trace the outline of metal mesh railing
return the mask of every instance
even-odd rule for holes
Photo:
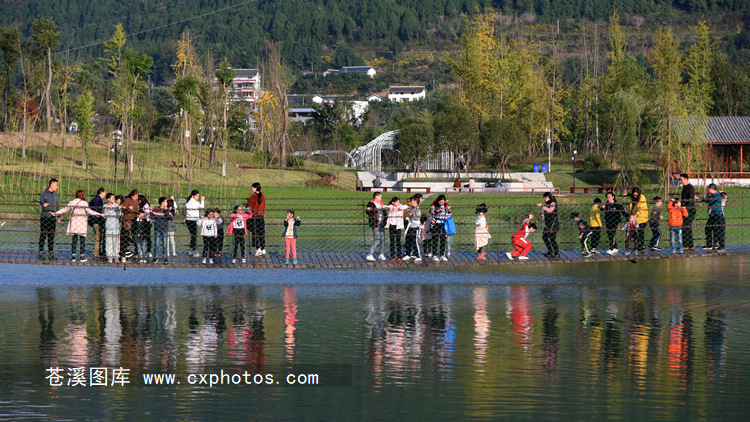
[[[302,222],[297,229],[298,263],[306,265],[364,263],[374,238],[365,210],[368,199],[334,198],[280,198],[268,197],[264,220],[265,255],[256,257],[253,245],[252,222],[248,221],[250,230],[244,239],[246,256],[236,256],[239,265],[244,257],[249,263],[283,264],[285,260],[284,222],[287,210],[292,209]],[[510,239],[531,212],[539,229],[527,236],[532,245],[531,259],[548,259],[543,254],[549,250],[544,242],[545,222],[541,217],[541,208],[535,204],[544,202],[541,195],[458,194],[447,196],[458,233],[449,237],[446,254],[449,260],[473,261],[476,257],[475,240],[476,206],[483,203],[488,207],[486,218],[491,238],[484,250],[490,260],[504,260],[506,252],[515,250]],[[75,231],[86,233],[84,255],[89,262],[95,262],[96,235],[84,210],[81,217],[71,217],[73,210],[61,215],[59,224],[55,218],[41,216],[38,194],[2,194],[0,198],[0,260],[7,262],[33,262],[49,260],[49,239],[54,236],[53,258],[70,261],[73,240],[80,246],[81,238],[65,234],[72,218],[77,218]],[[621,228],[626,215],[610,218],[615,211],[599,210],[603,228],[592,230],[587,245],[581,244],[579,227],[569,216],[575,211],[589,225],[595,198],[599,197],[606,204],[605,195],[569,195],[557,197],[557,217],[560,225],[555,227],[555,241],[562,255],[568,257],[581,256],[580,249],[586,249],[596,256],[595,249],[603,256],[611,248],[609,235],[613,235],[622,255],[627,235]],[[730,196],[723,210],[724,218],[718,225],[715,219],[709,220],[706,203],[696,202],[693,209],[694,221],[682,227],[684,253],[703,253],[707,244],[707,235],[718,237],[708,246],[725,247],[730,251],[750,249],[750,196]],[[198,228],[197,245],[198,257],[189,252],[191,236],[185,223],[184,199],[178,199],[174,235],[175,249],[170,248],[168,259],[174,265],[194,265],[202,263],[204,241]],[[655,246],[660,247],[661,251],[649,248],[655,233],[646,222],[634,236],[632,248],[648,255],[671,254],[669,221],[666,197],[661,210],[662,218],[658,225],[661,235]],[[219,208],[226,230],[234,205],[247,205],[247,198],[206,198],[206,209]],[[150,264],[157,258],[164,258],[156,240],[153,218],[147,233],[142,234],[146,248],[144,259]],[[235,238],[232,234],[224,234],[223,241],[215,247],[220,253],[215,264],[232,264]],[[137,247],[122,239],[131,235],[123,227],[121,218],[119,242],[122,250],[137,253]],[[420,235],[419,244],[423,256],[430,251],[430,241],[423,241]],[[427,214],[431,202],[437,195],[426,197],[421,206],[422,212]],[[385,229],[385,256],[390,259],[389,230]],[[52,223],[51,228],[43,232],[40,218]],[[630,199],[620,197],[623,208],[629,212]],[[73,198],[61,195],[61,208]],[[40,237],[44,237],[43,254],[39,254]],[[385,194],[383,199],[386,205],[393,195]],[[655,204],[649,200],[649,215]],[[719,245],[722,231],[725,245]],[[401,245],[407,242],[402,231]],[[616,222],[608,229],[606,221]],[[637,244],[641,233],[643,244]],[[106,261],[106,253],[98,252]],[[404,204],[407,198],[400,196]]]

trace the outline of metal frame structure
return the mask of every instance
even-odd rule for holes
[[[380,172],[382,171],[382,150],[391,150],[395,149],[395,144],[399,130],[394,130],[382,134],[364,146],[356,148],[349,153],[353,159],[354,165],[357,169]],[[454,157],[452,152],[445,151],[441,151],[426,159],[422,163],[422,170],[436,170],[453,169]]]

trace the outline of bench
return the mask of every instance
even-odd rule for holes
[[[590,190],[595,190],[600,194],[608,192],[613,190],[615,188],[612,186],[602,186],[598,187],[570,187],[569,189],[570,193],[576,193],[577,191],[581,191],[585,194],[588,194]]]
[[[403,192],[404,191],[408,193],[412,193],[412,190],[424,190],[427,194],[431,193],[431,187],[416,186],[412,187],[403,186],[401,187],[396,186],[388,187],[371,187],[373,186],[367,187],[363,186],[360,190],[370,192],[374,190],[379,191],[386,193],[390,190],[391,192],[395,191],[399,191]]]

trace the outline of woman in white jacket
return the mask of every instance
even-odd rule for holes
[[[201,211],[205,205],[205,197],[200,195],[199,190],[192,190],[189,198],[187,198],[185,206],[186,212],[185,222],[190,233],[190,252],[195,257],[199,257],[199,255],[196,251],[197,245],[197,223],[200,218]]]
[[[76,262],[76,251],[79,244],[80,262],[86,262],[85,253],[85,243],[87,232],[87,227],[88,215],[103,217],[104,215],[91,209],[85,199],[85,192],[79,189],[76,193],[76,197],[73,201],[69,202],[67,206],[51,214],[57,216],[71,210],[71,218],[67,227],[67,234],[72,236],[72,242],[71,246],[72,256],[72,261]]]

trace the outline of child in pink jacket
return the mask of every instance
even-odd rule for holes
[[[234,243],[233,250],[233,256],[232,263],[236,265],[237,259],[238,246],[241,250],[242,264],[246,263],[246,251],[245,240],[247,233],[247,220],[252,217],[252,213],[250,209],[246,210],[249,212],[244,212],[243,208],[240,204],[234,207],[234,211],[230,216],[230,221],[226,232],[229,234],[234,234],[233,239]]]

